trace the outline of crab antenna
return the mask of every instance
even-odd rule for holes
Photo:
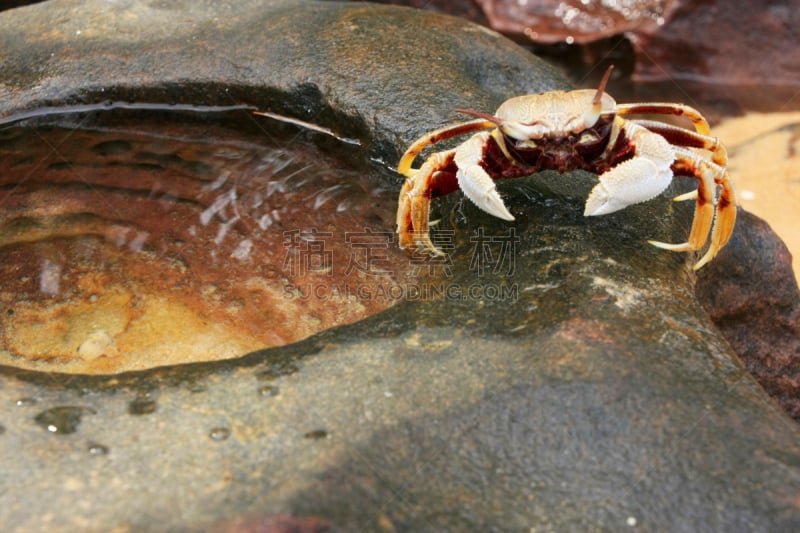
[[[610,65],[603,76],[601,80],[592,102],[594,109],[599,113],[601,109],[602,95],[604,94],[607,83],[614,68],[614,65]]]
[[[484,119],[498,125],[502,125],[502,121],[500,118],[490,114],[474,110],[458,108],[454,110],[455,112],[474,116]]]

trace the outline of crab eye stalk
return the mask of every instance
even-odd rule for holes
[[[486,120],[495,124],[499,126],[503,124],[503,120],[496,116],[491,114],[482,112],[480,111],[461,108],[457,108],[453,110],[458,113],[474,116]]]
[[[591,101],[591,110],[585,113],[581,116],[575,117],[566,122],[565,129],[573,133],[580,133],[583,129],[593,127],[599,119],[603,110],[603,97],[605,93],[605,89],[610,78],[611,73],[613,69],[613,64],[606,71]]]
[[[601,80],[597,90],[593,98],[592,103],[592,110],[599,115],[602,110],[602,98],[614,67],[613,65],[610,65],[604,74]]]

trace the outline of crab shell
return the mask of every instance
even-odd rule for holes
[[[514,97],[501,104],[494,115],[501,121],[498,125],[503,132],[517,140],[540,139],[545,136],[556,137],[579,133],[594,126],[602,115],[616,114],[616,102],[612,96],[603,91],[598,105],[594,104],[597,94],[597,90],[576,90],[574,91],[555,91],[546,93]]]

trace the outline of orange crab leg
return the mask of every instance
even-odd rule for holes
[[[705,244],[711,231],[711,243],[708,250],[693,268],[697,270],[715,257],[721,248],[725,246],[731,235],[735,224],[736,214],[736,204],[734,191],[725,168],[704,159],[690,150],[678,148],[676,152],[676,159],[672,166],[675,172],[686,174],[696,177],[699,183],[697,191],[696,209],[692,226],[687,242],[679,244],[671,244],[655,241],[648,241],[657,247],[673,251],[691,251],[701,249]],[[719,184],[722,190],[715,206],[716,188]]]
[[[735,192],[732,184],[729,178],[726,170],[720,175],[718,174],[715,179],[716,184],[721,186],[721,192],[717,202],[716,215],[713,229],[711,235],[711,242],[708,250],[704,256],[699,260],[693,269],[697,270],[716,256],[720,249],[726,245],[730,238],[734,229],[737,211],[737,202]]]
[[[433,153],[425,162],[420,169],[411,171],[402,188],[399,197],[399,203],[396,222],[400,248],[406,248],[421,243],[430,251],[435,254],[442,254],[432,242],[429,233],[429,222],[431,198],[452,192],[458,188],[455,172],[455,165],[454,160],[455,150]]]
[[[424,135],[414,142],[407,150],[400,160],[397,171],[404,176],[411,177],[415,172],[411,166],[416,157],[425,147],[449,138],[479,130],[488,129],[496,127],[495,123],[482,118],[463,123],[447,126],[428,133]]]
[[[665,115],[684,116],[691,120],[697,132],[702,135],[710,135],[710,127],[706,119],[695,109],[687,105],[674,103],[634,103],[632,104],[617,104],[616,111],[618,115],[645,114],[656,114]]]

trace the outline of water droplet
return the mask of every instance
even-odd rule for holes
[[[279,395],[279,388],[276,386],[270,385],[266,385],[258,388],[259,395],[263,397],[273,397]]]
[[[308,432],[303,435],[306,439],[318,440],[327,438],[328,434],[327,430],[322,429],[313,430]]]
[[[89,454],[95,456],[107,455],[109,451],[109,447],[95,443],[91,443],[87,449]]]
[[[70,434],[76,432],[84,414],[95,414],[94,410],[86,407],[78,406],[59,406],[44,411],[38,414],[34,419],[37,424],[51,433],[64,434]]]
[[[35,405],[37,402],[36,398],[28,397],[24,397],[26,398],[21,398],[17,400],[16,399],[15,405],[21,407]]]
[[[210,430],[209,435],[210,438],[215,441],[222,441],[228,439],[231,433],[231,429],[224,427],[217,427]]]
[[[128,409],[129,414],[134,415],[144,415],[153,413],[156,409],[157,405],[156,401],[150,399],[144,398],[138,398],[130,402]]]

